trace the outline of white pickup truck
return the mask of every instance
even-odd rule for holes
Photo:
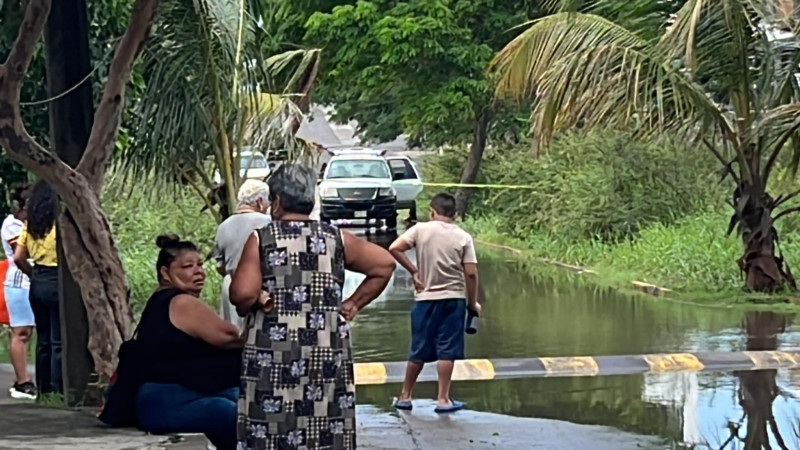
[[[402,209],[412,209],[411,216],[415,219],[416,198],[422,190],[422,182],[417,167],[409,158],[401,156],[384,157],[382,153],[371,151],[349,151],[333,155],[323,174],[318,190],[320,201],[320,219],[327,221],[350,219],[363,219],[368,223],[373,220],[384,220],[387,228],[397,229],[397,210]]]

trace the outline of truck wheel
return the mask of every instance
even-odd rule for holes
[[[386,218],[385,221],[387,228],[391,230],[395,230],[397,229],[397,225],[398,219],[396,211],[393,216]]]

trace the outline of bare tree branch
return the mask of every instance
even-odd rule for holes
[[[51,8],[51,0],[30,0],[28,5],[16,39],[6,61],[0,68],[0,90],[3,96],[12,103],[18,103],[21,85],[33,56],[35,45],[41,36]]]
[[[800,190],[797,190],[785,196],[779,196],[779,198],[775,200],[774,208],[777,208],[797,196],[800,195]]]
[[[800,206],[796,207],[794,207],[784,210],[779,213],[773,218],[773,222],[775,222],[782,217],[793,213],[800,212]]]
[[[729,167],[730,163],[727,162],[723,156],[715,146],[704,137],[702,140],[703,143],[721,163],[725,167]],[[739,177],[731,170],[728,172],[737,184],[740,182]]]
[[[60,188],[64,186],[64,182],[69,176],[74,171],[55,155],[38,144],[26,131],[19,115],[8,116],[5,107],[10,106],[0,94],[0,147],[4,149],[9,157],[44,179],[60,192]]]
[[[150,30],[160,0],[136,0],[128,27],[117,49],[111,64],[107,82],[101,99],[95,114],[93,125],[86,150],[78,166],[78,171],[86,176],[96,192],[101,188],[109,160],[115,145],[123,111],[126,87],[130,79],[134,64],[143,47]]]

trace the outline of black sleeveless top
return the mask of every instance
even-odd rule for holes
[[[155,292],[147,302],[140,321],[136,339],[144,361],[139,373],[141,383],[155,383],[178,384],[195,391],[203,393],[216,393],[240,385],[241,349],[224,350],[187,334],[173,325],[169,317],[169,309],[172,299],[184,292],[176,289],[168,289]]]

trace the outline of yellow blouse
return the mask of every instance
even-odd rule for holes
[[[27,222],[23,228],[18,244],[26,248],[31,258],[35,264],[41,266],[58,267],[58,258],[56,246],[56,230],[55,225],[43,239],[35,239],[27,233]]]

